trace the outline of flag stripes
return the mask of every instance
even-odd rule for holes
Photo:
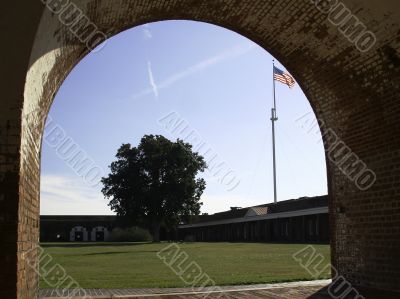
[[[273,72],[274,76],[274,80],[278,81],[289,86],[289,88],[291,88],[295,85],[295,81],[293,77],[289,74],[286,72],[285,72],[274,66]]]

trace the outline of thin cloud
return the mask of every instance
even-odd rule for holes
[[[148,60],[148,72],[150,84],[153,92],[156,99],[158,99],[159,94],[158,92],[158,88],[155,82],[152,70],[151,64]]]
[[[148,24],[144,24],[142,27],[142,31],[144,35],[144,39],[147,40],[151,39],[153,36],[151,31],[150,30],[150,25]]]
[[[157,92],[162,89],[167,88],[179,81],[197,73],[199,73],[209,68],[218,64],[241,56],[253,50],[256,46],[255,44],[251,44],[245,46],[241,45],[233,47],[218,54],[212,57],[208,58],[193,65],[183,70],[173,74],[166,78],[158,84],[157,88]],[[131,96],[132,99],[137,99],[155,92],[153,87],[151,88],[145,89]]]
[[[151,31],[149,29],[145,28],[143,28],[144,39],[145,38],[147,40],[151,39],[153,37]]]
[[[100,191],[87,186],[82,179],[78,177],[74,177],[58,175],[43,175],[41,178],[41,214],[92,214],[113,214],[107,204],[107,200],[103,196]]]

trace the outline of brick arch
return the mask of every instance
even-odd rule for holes
[[[323,132],[332,132],[376,173],[376,182],[370,189],[362,191],[342,173],[335,160],[327,159],[330,201],[332,264],[349,282],[362,288],[371,288],[400,292],[400,214],[398,174],[400,166],[400,112],[398,104],[400,65],[398,35],[399,4],[381,3],[377,1],[346,0],[342,2],[377,36],[377,42],[370,51],[362,52],[340,33],[338,26],[327,21],[327,15],[316,8],[311,1],[286,0],[282,1],[255,0],[251,1],[223,0],[214,1],[168,0],[136,1],[116,0],[79,0],[74,1],[100,30],[111,36],[134,26],[154,21],[181,19],[209,22],[232,30],[254,41],[280,60],[297,79],[321,122]],[[11,11],[1,24],[13,24],[16,15],[21,27],[2,26],[15,34],[10,37],[11,49],[1,49],[2,57],[9,57],[2,72],[2,82],[8,83],[4,90],[5,101],[1,101],[0,146],[0,183],[2,187],[0,194],[1,223],[6,242],[3,248],[0,297],[9,298],[36,298],[38,277],[28,263],[37,261],[32,250],[38,243],[40,147],[44,122],[56,92],[68,73],[87,53],[87,48],[68,31],[57,19],[57,14],[52,14],[39,3],[28,3],[23,11],[15,4],[4,4]],[[331,133],[326,139],[326,150],[335,144]],[[18,37],[22,32],[25,39]]]

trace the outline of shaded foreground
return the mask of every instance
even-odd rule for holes
[[[71,290],[66,290],[60,293],[55,290],[47,289],[40,290],[40,298],[54,299],[55,298],[72,298],[88,296],[94,299],[115,299],[119,298],[123,299],[152,298],[166,299],[171,298],[191,298],[207,299],[216,298],[257,299],[261,298],[272,299],[280,298],[281,299],[304,299],[308,298],[323,299],[332,299],[327,290],[331,280],[316,280],[312,281],[267,284],[260,284],[240,286],[220,286],[216,291],[214,287],[198,288],[174,288],[146,289],[142,288],[138,289],[87,289],[79,293],[75,293]]]
[[[45,250],[53,259],[52,263],[61,265],[70,276],[83,288],[128,288],[191,287],[191,285],[186,285],[163,261],[158,258],[157,253],[170,244],[166,243],[151,244],[135,243],[114,244],[106,243],[69,243],[61,244],[48,243],[42,245]],[[310,244],[276,244],[254,243],[179,243],[180,251],[189,254],[188,262],[194,261],[199,265],[204,273],[208,274],[217,285],[231,285],[265,283],[329,278],[330,273],[323,273],[318,277],[313,277],[294,260],[292,255]],[[318,253],[322,254],[326,263],[330,263],[330,250],[329,245],[313,245]],[[41,276],[40,288],[51,288]]]

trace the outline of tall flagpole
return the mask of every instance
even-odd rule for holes
[[[273,62],[273,74],[272,78],[273,82],[273,108],[271,108],[271,114],[272,132],[272,136],[273,156],[273,175],[274,195],[274,203],[277,203],[277,197],[276,178],[276,164],[275,145],[275,123],[278,119],[276,115],[276,105],[275,88],[274,69],[274,59]]]

